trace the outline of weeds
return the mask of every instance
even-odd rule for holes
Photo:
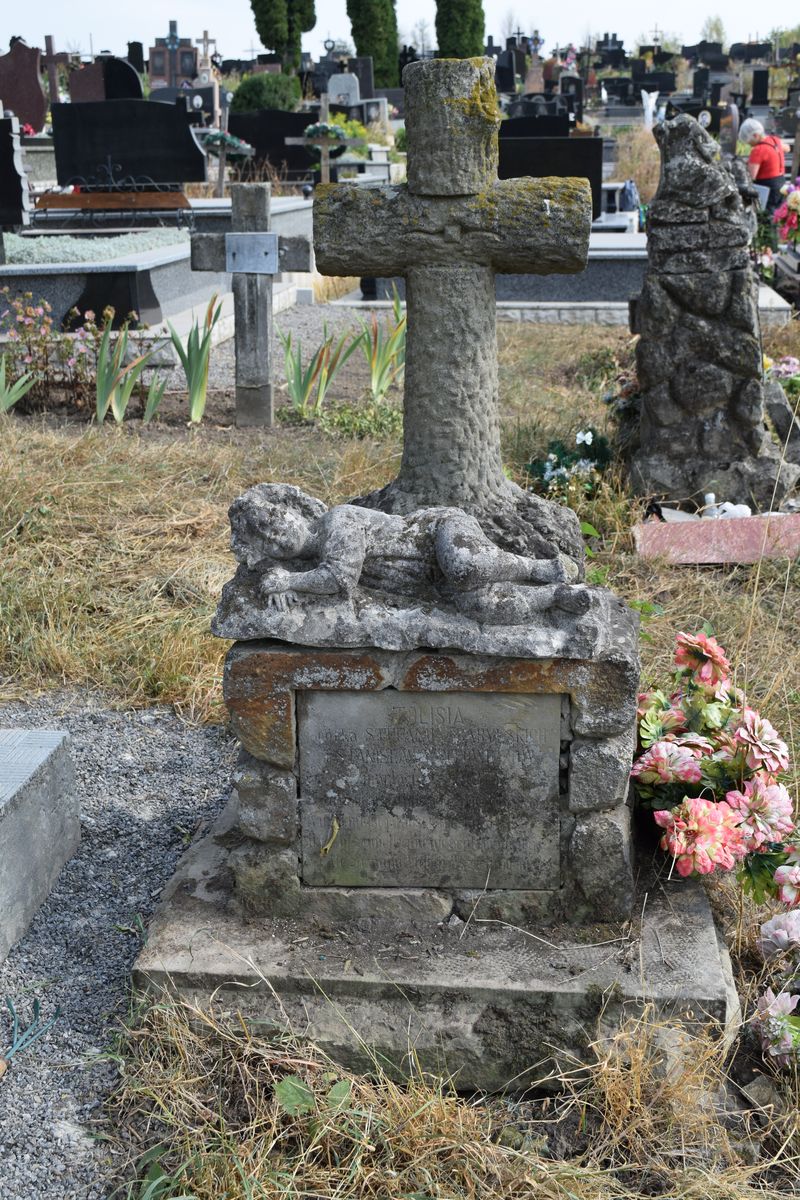
[[[193,323],[185,345],[169,321],[168,326],[172,342],[183,368],[186,380],[189,400],[189,420],[191,424],[199,424],[202,420],[206,405],[209,369],[209,362],[213,330],[221,314],[222,303],[215,294],[209,302],[202,327],[196,319]]]
[[[7,354],[0,356],[0,413],[6,413],[33,388],[37,381],[36,376],[31,373],[21,374],[14,383],[7,382]]]
[[[376,404],[383,402],[390,387],[403,377],[405,367],[406,317],[402,315],[392,330],[387,330],[378,320],[377,315],[373,311],[370,325],[362,324],[363,332],[360,343],[364,353],[370,376],[369,388],[372,401]]]
[[[307,368],[303,368],[302,344],[298,341],[295,349],[291,333],[285,335],[278,331],[284,348],[286,383],[291,405],[291,414],[295,421],[310,421],[318,418],[321,414],[328,389],[337,373],[357,347],[360,339],[346,332],[336,341],[324,325],[323,341],[312,356]]]

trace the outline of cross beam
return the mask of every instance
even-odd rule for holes
[[[381,498],[379,507],[408,512],[426,505],[450,505],[480,511],[513,493],[502,468],[500,455],[494,273],[575,273],[585,268],[591,223],[591,195],[588,181],[562,178],[497,180],[498,115],[492,58],[465,60],[434,60],[412,63],[404,71],[409,185],[364,189],[346,184],[317,188],[314,207],[315,256],[318,269],[328,275],[399,275],[405,277],[408,319],[404,400],[404,450],[399,478]]]

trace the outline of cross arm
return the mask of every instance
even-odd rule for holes
[[[196,233],[191,235],[191,269],[197,271],[226,272],[225,233]],[[313,260],[310,241],[306,236],[280,236],[278,244],[278,254],[279,272],[307,272],[313,270]]]
[[[405,186],[360,187],[346,184],[316,187],[314,207],[314,245],[317,266],[323,273],[337,275],[369,274],[400,275],[413,266],[467,263],[489,265],[499,273],[575,273],[584,269],[587,259],[592,207],[588,180],[568,178],[499,180],[481,192],[459,196],[438,197],[410,194]]]

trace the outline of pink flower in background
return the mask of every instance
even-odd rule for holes
[[[656,784],[699,782],[702,776],[700,767],[692,751],[673,742],[663,740],[654,743],[633,765],[630,775],[643,783]]]
[[[776,869],[774,877],[775,882],[778,886],[778,900],[790,908],[800,907],[800,849],[795,848],[790,852],[788,862]]]
[[[782,913],[761,924],[758,945],[766,960],[794,950],[800,949],[800,910],[796,910],[786,913]]]
[[[715,687],[726,679],[730,669],[730,664],[721,645],[714,638],[702,633],[691,635],[680,632],[676,638],[675,664],[679,667],[691,670],[697,682],[707,686]]]
[[[746,750],[746,764],[752,770],[766,769],[772,775],[788,769],[789,763],[788,748],[769,721],[761,716],[754,710],[747,708],[744,713],[743,718],[734,735],[735,740]]]
[[[746,852],[739,826],[739,815],[724,801],[717,803],[699,798],[686,797],[677,809],[654,812],[654,819],[665,831],[660,843],[661,848],[673,856],[678,874],[685,878],[693,873],[708,874],[719,868],[731,870]]]
[[[795,826],[792,817],[793,804],[788,791],[782,784],[776,783],[768,776],[761,774],[745,782],[742,791],[733,790],[726,793],[726,802],[740,814],[741,822],[740,827],[748,852],[756,851],[766,842],[782,842]]]
[[[782,992],[777,995],[769,987],[758,1001],[757,1011],[753,1019],[757,1026],[762,1045],[762,1052],[781,1066],[788,1066],[797,1053],[799,1032],[792,1014],[800,1000],[800,996]]]

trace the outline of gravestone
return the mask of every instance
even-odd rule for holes
[[[272,280],[279,271],[310,271],[312,266],[309,241],[304,237],[280,238],[270,232],[271,188],[265,184],[236,184],[231,187],[232,217],[230,234],[192,233],[191,262],[193,271],[231,272],[234,299],[236,422],[238,426],[272,426],[274,417],[272,356]]]
[[[63,866],[76,850],[80,838],[79,807],[67,733],[58,731],[9,729],[0,729],[0,921],[0,963],[23,934],[52,888]]]
[[[690,116],[682,115],[654,129],[662,159],[661,181],[648,217],[648,269],[642,292],[635,306],[634,325],[640,336],[636,352],[641,401],[639,427],[631,443],[631,478],[638,493],[702,502],[704,493],[714,492],[719,500],[750,504],[756,511],[780,504],[800,475],[797,467],[781,460],[781,451],[766,428],[761,340],[758,315],[758,287],[749,256],[750,229],[736,182],[720,161],[717,144]]]
[[[58,184],[63,187],[78,183],[103,190],[127,183],[130,187],[178,186],[188,182],[205,182],[207,157],[194,136],[191,116],[183,104],[161,105],[135,99],[53,105],[51,110]]]
[[[524,1086],[525,1071],[564,1050],[580,1055],[623,998],[646,997],[724,1017],[727,1003],[712,924],[700,891],[670,895],[671,916],[655,901],[656,929],[644,930],[628,970],[596,925],[630,918],[634,903],[627,791],[638,680],[636,621],[612,594],[583,584],[583,543],[574,513],[519,489],[505,476],[500,455],[494,277],[496,272],[579,272],[587,258],[591,203],[584,180],[498,180],[498,124],[493,59],[419,61],[406,68],[408,186],[319,188],[314,217],[316,261],[321,271],[405,276],[408,313],[402,458],[398,478],[380,491],[331,508],[289,484],[255,484],[231,506],[232,548],[240,567],[223,591],[213,630],[235,642],[225,662],[224,696],[242,751],[231,808],[216,830],[185,857],[136,967],[137,982],[232,998],[248,1017],[294,1021],[340,1060],[363,1066],[371,1043],[385,1062],[401,1065],[411,1045],[422,1068],[455,1071],[460,1089]],[[554,941],[539,932],[555,919],[574,923]],[[618,988],[608,1008],[601,993]]]
[[[765,68],[753,69],[752,78],[752,86],[751,105],[759,107],[769,106],[769,70]]]
[[[330,104],[338,104],[348,107],[359,103],[361,99],[360,94],[358,77],[354,75],[345,73],[335,73],[330,76],[328,83],[328,99]]]
[[[315,120],[314,115],[307,112],[298,113],[279,110],[258,110],[250,112],[230,112],[228,129],[231,134],[245,141],[254,147],[253,168],[258,169],[267,163],[281,174],[285,174],[287,178],[304,180],[313,178],[313,160],[303,144],[287,142],[291,138],[302,139],[306,128]]]
[[[143,99],[143,91],[141,79],[134,67],[127,61],[111,55],[98,56],[93,63],[83,65],[69,72],[69,90],[72,103],[109,100]]]
[[[30,124],[35,132],[40,132],[44,126],[48,105],[40,80],[40,50],[29,46],[21,39],[14,39],[8,53],[0,56],[0,100],[4,109],[13,112],[21,124]]]

